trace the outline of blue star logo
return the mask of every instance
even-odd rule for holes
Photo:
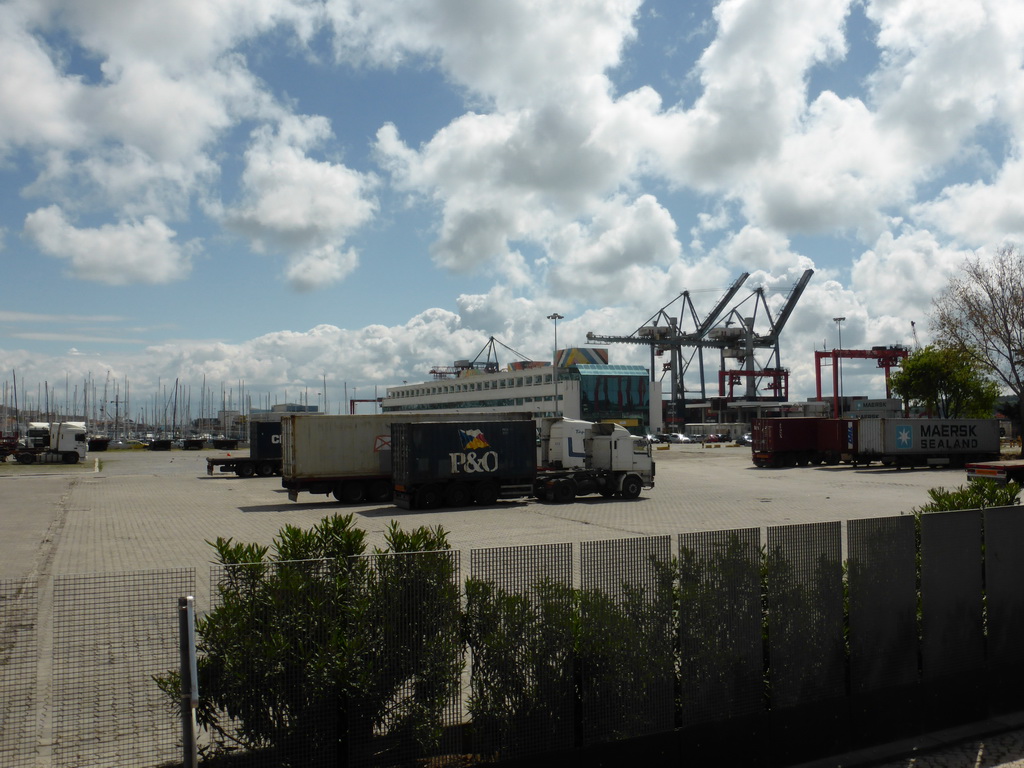
[[[909,427],[898,427],[896,438],[898,447],[907,449],[912,448],[912,429]]]

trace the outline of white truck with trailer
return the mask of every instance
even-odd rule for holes
[[[86,458],[88,447],[86,426],[84,422],[63,422],[30,422],[26,434],[21,443],[13,452],[16,460],[22,464],[45,463],[56,463],[75,464]]]
[[[282,486],[288,491],[290,501],[297,501],[300,493],[333,495],[340,503],[388,502],[392,497],[391,424],[421,421],[443,421],[481,419],[534,420],[530,413],[468,413],[444,414],[432,412],[392,412],[383,414],[351,415],[290,414],[281,419],[282,458],[281,463]]]
[[[623,426],[613,423],[596,423],[566,418],[545,418],[540,420],[540,438],[537,479],[534,490],[537,498],[563,503],[571,501],[577,496],[598,493],[605,497],[618,496],[629,499],[637,498],[644,489],[654,488],[655,466],[649,442],[643,437],[633,435]]]
[[[580,496],[598,493],[605,497],[637,498],[644,488],[654,487],[654,465],[648,440],[631,435],[624,427],[613,423],[596,423],[564,418],[542,418],[538,435],[533,425],[491,419],[395,424],[391,427],[394,458],[394,496],[396,505],[409,509],[429,509],[445,506],[490,505],[499,498],[533,498],[558,503],[570,503]]]

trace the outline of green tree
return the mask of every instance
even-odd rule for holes
[[[914,352],[905,359],[900,369],[893,374],[891,381],[892,392],[911,403],[922,407],[939,418],[987,418],[991,416],[999,393],[999,384],[986,376],[977,361],[957,347],[929,345]]]
[[[958,348],[993,376],[1019,399],[1024,392],[1024,301],[1024,254],[1015,245],[1000,248],[990,259],[972,258],[965,262],[959,275],[953,277],[947,288],[933,303],[932,327],[942,343]],[[1016,413],[1017,430],[1019,435],[1024,425],[1019,407]]]

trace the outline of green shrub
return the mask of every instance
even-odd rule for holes
[[[946,511],[976,509],[1014,505],[1018,503],[1021,487],[1017,482],[1011,482],[1001,485],[990,479],[983,478],[949,491],[941,486],[928,491],[931,502],[913,510],[914,514]]]
[[[342,765],[349,747],[349,737],[371,739],[391,701],[407,701],[400,728],[416,733],[417,743],[426,744],[437,737],[437,700],[457,684],[459,658],[435,652],[439,625],[458,623],[438,606],[458,591],[453,585],[444,590],[445,566],[419,561],[419,556],[375,563],[366,556],[365,533],[354,526],[354,515],[326,517],[309,531],[286,525],[269,547],[220,538],[211,543],[224,573],[216,587],[217,605],[196,623],[200,702],[197,723],[210,734],[213,743],[207,758],[238,751],[264,753],[270,764],[282,766]],[[447,548],[446,534],[440,529],[419,529],[406,533],[393,524],[386,536],[388,548],[376,554]],[[409,606],[398,594],[415,582],[431,614],[410,631],[399,606]],[[177,671],[157,678],[157,683],[178,704],[180,683]],[[403,658],[407,650],[410,661],[398,669],[384,668],[381,658]],[[415,677],[412,694],[398,696],[397,689]],[[454,573],[446,577],[454,585]]]

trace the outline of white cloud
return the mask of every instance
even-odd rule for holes
[[[992,182],[980,181],[950,185],[936,198],[916,204],[912,210],[915,219],[955,238],[960,242],[973,247],[996,244],[1004,240],[1024,241],[1024,161],[1017,156],[1004,164]]]
[[[870,311],[873,316],[880,317],[888,315],[905,318],[906,323],[913,318],[922,325],[931,308],[931,302],[947,285],[951,276],[971,253],[943,247],[930,232],[913,230],[897,236],[887,233],[882,235],[872,250],[866,251],[854,261],[851,272],[851,287],[857,294],[870,298]]]
[[[307,154],[331,136],[329,122],[321,117],[286,117],[274,131],[268,125],[257,129],[246,155],[246,166],[242,176],[243,202],[225,213],[225,220],[230,226],[251,238],[258,248],[275,248],[294,252],[287,274],[290,283],[302,290],[328,285],[344,278],[355,266],[357,259],[354,251],[342,252],[341,246],[352,231],[370,221],[379,206],[371,195],[377,181],[373,176],[356,172],[342,164],[314,159]]]
[[[257,36],[279,25],[289,25],[303,40],[308,37],[321,12],[318,4],[307,0],[207,0],[201,3],[190,0],[165,0],[158,4],[143,2],[111,2],[107,0],[53,0],[47,3],[79,38],[84,46],[105,58],[115,67],[129,66],[141,61],[159,62],[170,71],[180,73],[207,65],[240,41]]]
[[[358,255],[351,249],[343,252],[330,245],[326,245],[293,257],[286,270],[287,281],[298,291],[308,291],[326,287],[341,281],[358,266]]]
[[[534,0],[493,3],[464,3],[447,0],[396,0],[387,3],[373,0],[327,0],[327,11],[335,28],[335,44],[339,56],[393,66],[415,56],[436,59],[455,81],[496,104],[503,112],[562,94],[573,95],[598,73],[619,63],[624,45],[635,36],[633,21],[641,0],[578,0],[556,3]]]
[[[17,3],[0,4],[0,46],[4,51],[4,65],[0,74],[0,158],[15,146],[52,147],[69,147],[80,142],[87,127],[75,117],[74,110],[83,87],[78,78],[64,76],[57,70],[40,41],[26,30],[25,10]]]
[[[25,222],[25,233],[45,253],[69,261],[73,275],[78,278],[114,285],[125,285],[133,283],[162,284],[182,279],[189,273],[192,254],[199,248],[197,243],[180,244],[173,241],[176,233],[155,217],[92,228],[77,228],[68,221],[58,206],[49,206],[29,214]]]
[[[921,163],[943,162],[962,149],[977,128],[997,116],[1006,94],[1020,93],[1023,74],[1020,68],[1024,57],[1020,44],[1024,21],[1019,2],[973,0],[937,5],[926,0],[877,1],[866,3],[866,13],[879,26],[878,43],[884,52],[883,66],[872,75],[873,95],[879,110],[879,117],[889,130],[906,132],[908,150]]]

